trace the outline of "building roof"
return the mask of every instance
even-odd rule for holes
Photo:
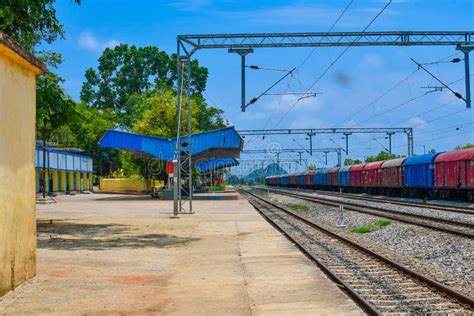
[[[99,142],[100,147],[115,148],[132,152],[139,152],[148,154],[154,157],[165,161],[169,161],[173,160],[177,143],[176,139],[169,139],[160,137],[144,135],[114,130],[108,130]],[[193,161],[203,160],[202,161],[215,158],[238,158],[243,147],[243,140],[233,127],[229,127],[221,129],[191,135],[191,150]],[[182,139],[182,144],[188,140],[185,135]]]
[[[9,55],[15,54],[20,57],[27,63],[34,67],[35,73],[39,74],[45,72],[47,69],[45,65],[35,57],[32,53],[25,49],[4,33],[0,32],[0,53],[4,47],[7,50],[3,49],[3,51]]]

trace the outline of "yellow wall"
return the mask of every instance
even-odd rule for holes
[[[29,67],[27,62],[4,46],[0,44],[0,296],[36,274],[36,225],[35,202],[35,119],[35,74],[39,73],[37,68]]]
[[[164,186],[163,181],[142,180],[136,179],[112,179],[100,178],[100,185],[99,187],[101,191],[114,192],[126,191],[139,192],[148,192],[152,190],[152,186],[159,187]]]

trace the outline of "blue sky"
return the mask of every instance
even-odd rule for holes
[[[240,112],[240,61],[237,55],[221,50],[199,51],[194,57],[209,69],[207,92],[208,102],[224,109],[226,118],[239,129],[261,128],[378,127],[414,127],[416,153],[423,153],[422,145],[439,151],[452,149],[456,145],[474,142],[474,110],[465,110],[465,104],[446,91],[430,93],[404,105],[398,105],[427,91],[420,87],[435,84],[427,74],[417,70],[410,57],[422,62],[433,62],[457,53],[454,47],[353,47],[340,59],[312,90],[322,95],[301,101],[281,120],[294,101],[293,97],[264,96],[244,113]],[[154,45],[169,53],[176,51],[176,34],[260,32],[295,32],[326,31],[350,1],[323,1],[169,0],[157,1],[83,0],[79,7],[71,1],[58,1],[56,6],[59,18],[65,27],[66,39],[57,41],[49,47],[62,53],[65,60],[58,71],[66,80],[64,87],[73,98],[78,100],[85,70],[95,66],[103,49],[121,43],[133,44],[139,46]],[[375,22],[368,31],[409,30],[474,30],[474,9],[472,0],[433,1],[417,0],[395,0]],[[343,48],[318,48],[294,77],[282,82],[272,92],[300,92],[316,79]],[[247,63],[276,68],[290,69],[300,64],[313,49],[309,48],[260,49],[248,56]],[[335,27],[333,31],[361,31],[385,4],[385,0],[354,0],[346,13]],[[361,158],[378,152],[389,145],[383,135],[375,135],[380,144],[370,136],[357,135],[350,138],[351,158]],[[293,148],[309,145],[303,136],[281,137],[246,137],[246,149],[264,149],[277,143],[280,147]],[[247,70],[247,98],[253,98],[278,79],[281,73]],[[428,67],[445,82],[451,82],[464,78],[464,63],[444,63]],[[343,147],[344,142],[339,136],[319,135],[314,138],[315,147],[335,147],[334,141]],[[393,152],[406,155],[405,137],[393,136]],[[370,105],[373,100],[407,76],[406,80],[382,98]],[[305,156],[320,166],[324,166],[324,155]],[[451,86],[464,95],[464,82],[461,80]],[[335,157],[330,156],[328,166],[335,164]],[[294,154],[283,157],[293,159],[298,156]],[[302,167],[293,164],[292,171]],[[459,53],[451,57],[464,57]],[[351,115],[362,108],[356,115]]]

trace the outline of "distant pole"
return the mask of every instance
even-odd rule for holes
[[[466,50],[463,50],[464,55],[465,67],[465,75],[466,95],[466,104],[467,108],[471,108],[471,101],[470,82],[470,77],[469,54],[470,50],[464,49]]]
[[[42,177],[42,192],[43,198],[46,198],[46,191],[45,193],[46,187],[46,148],[47,144],[46,139],[46,130],[47,129],[43,128],[43,163],[42,170],[43,168]]]

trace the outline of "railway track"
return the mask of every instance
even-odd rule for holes
[[[392,210],[379,207],[363,205],[347,201],[336,201],[318,196],[310,195],[302,193],[297,193],[279,189],[271,188],[253,187],[256,189],[269,191],[275,193],[292,197],[311,202],[334,207],[339,207],[341,204],[347,210],[388,218],[402,222],[457,235],[469,238],[474,238],[474,224],[466,222],[462,222],[448,219],[419,214]]]
[[[361,196],[353,194],[347,193],[340,193],[328,191],[314,191],[306,189],[295,189],[302,192],[311,192],[316,193],[320,195],[324,195],[337,197],[348,198],[355,200],[367,201],[372,202],[391,204],[414,207],[422,208],[431,209],[449,212],[467,214],[474,215],[474,207],[457,205],[443,205],[427,202],[427,203],[411,201],[402,201],[398,199],[389,197],[378,198],[376,197]],[[289,190],[295,190],[294,188]]]
[[[340,235],[330,231],[316,223],[294,212],[287,207],[275,203],[246,190],[239,190],[262,215],[285,235],[312,260],[368,313],[376,315],[383,314],[470,314],[474,312],[474,299],[447,286],[402,265]]]

